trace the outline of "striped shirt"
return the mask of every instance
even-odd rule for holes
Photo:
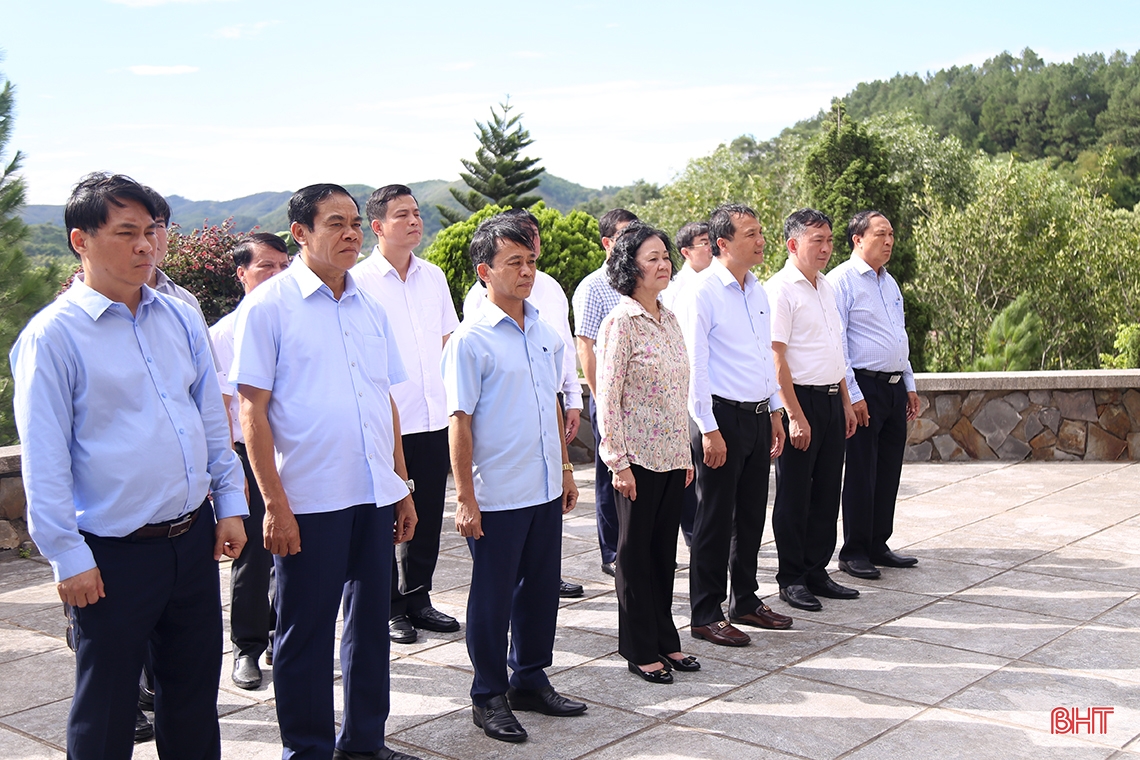
[[[605,263],[600,268],[589,274],[581,280],[573,295],[572,302],[575,318],[577,336],[596,341],[602,321],[620,301],[621,295],[611,286],[607,274]]]

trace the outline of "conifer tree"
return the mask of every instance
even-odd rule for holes
[[[465,192],[449,187],[452,195],[463,208],[473,213],[490,204],[505,208],[527,208],[539,201],[539,195],[525,195],[540,185],[539,175],[545,170],[538,165],[539,158],[519,158],[519,153],[533,143],[529,133],[520,125],[521,114],[511,115],[512,108],[508,101],[500,105],[501,113],[491,109],[491,120],[486,123],[477,122],[479,146],[474,160],[460,159],[466,171],[459,174],[470,190]],[[464,220],[469,215],[446,206],[436,205],[445,226]]]
[[[984,354],[978,358],[972,367],[973,371],[1024,371],[1041,368],[1043,347],[1042,337],[1043,323],[1040,317],[1032,308],[1031,299],[1028,294],[1022,294],[1002,310],[995,318],[986,336]]]

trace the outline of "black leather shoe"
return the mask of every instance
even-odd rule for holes
[[[858,597],[860,592],[853,588],[843,586],[835,582],[828,576],[822,585],[810,584],[808,587],[813,594],[827,598],[836,599],[853,599]]]
[[[472,705],[473,722],[476,726],[481,728],[488,737],[501,741],[514,743],[526,741],[527,732],[516,719],[512,712],[505,695],[499,695],[489,699],[484,707]]]
[[[393,643],[406,644],[414,643],[417,639],[418,635],[407,615],[399,615],[390,619],[389,624],[389,638]]]
[[[680,659],[674,659],[666,655],[661,655],[659,658],[660,662],[668,669],[674,669],[684,672],[692,672],[699,671],[701,667],[700,663],[695,656],[686,656]]]
[[[628,666],[629,671],[650,683],[661,684],[670,684],[674,683],[674,679],[668,665],[658,669],[649,671],[644,671],[634,663],[630,662]]]
[[[584,596],[584,587],[579,584],[575,584],[562,580],[560,581],[559,596],[562,598],[576,598]]]
[[[557,717],[565,717],[583,714],[587,709],[587,704],[566,698],[556,692],[550,685],[536,690],[508,689],[507,696],[509,703],[513,710],[538,712],[547,715]]]
[[[878,579],[882,576],[880,570],[869,561],[864,559],[853,559],[847,561],[839,560],[838,565],[839,569],[851,576],[863,579]]]
[[[134,733],[134,742],[137,743],[145,742],[154,737],[155,733],[153,726],[141,709],[137,709]]]
[[[818,611],[822,609],[822,605],[816,597],[810,592],[806,586],[798,584],[788,586],[780,589],[779,596],[782,600],[794,607],[809,611]]]
[[[348,751],[334,748],[332,760],[420,760],[419,758],[385,747],[377,751],[365,753]]]
[[[601,565],[601,569],[603,573],[612,577],[616,577],[616,562],[602,562]]]
[[[264,653],[264,659],[266,666],[272,667],[273,663],[273,644],[272,639],[269,644]]]
[[[881,566],[896,568],[906,568],[915,566],[918,562],[917,558],[895,554],[893,551],[888,550],[885,554],[877,556],[871,558],[874,563]]]
[[[429,606],[413,613],[409,613],[407,617],[414,628],[444,633],[460,631],[460,624],[456,619]]]
[[[255,657],[243,655],[234,657],[233,671],[231,676],[233,683],[241,689],[250,690],[258,688],[262,682],[262,674]]]

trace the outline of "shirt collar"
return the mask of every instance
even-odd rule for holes
[[[851,253],[850,258],[853,267],[859,275],[864,275],[869,272],[878,275],[871,266],[856,253]]]
[[[82,278],[77,276],[66,293],[66,298],[81,308],[93,321],[97,321],[104,312],[116,303],[104,295],[86,285]],[[149,304],[154,300],[155,291],[143,283],[141,287],[140,308]]]
[[[517,323],[485,295],[485,299],[478,316],[492,326],[496,326],[504,320],[508,320],[517,327]],[[524,321],[528,331],[531,326],[538,318],[538,311],[529,301],[524,301]]]
[[[160,269],[156,268],[156,284],[154,290],[161,292],[165,289],[173,286],[172,280]]]
[[[395,268],[391,263],[381,252],[377,244],[364,262],[375,267],[382,276],[386,276],[390,273],[395,273],[398,278],[398,273]],[[413,253],[411,256],[411,260],[408,271],[408,277],[420,268],[421,264],[418,257]]]
[[[803,273],[795,264],[790,255],[785,264],[781,273],[784,278],[789,282],[802,282],[812,286],[812,284]],[[817,283],[818,278],[822,276],[822,272],[817,277]]]
[[[324,287],[327,292],[332,295],[331,289],[306,265],[301,255],[297,255],[290,266],[290,270],[297,270],[292,274],[298,283],[302,297],[306,299]],[[355,296],[357,292],[356,284],[350,272],[346,272],[345,289],[341,298]]]
[[[712,260],[709,269],[712,270],[712,276],[716,277],[726,286],[734,285],[739,287],[739,284],[734,274],[717,257]],[[756,277],[750,270],[745,274],[744,288],[747,289],[756,283]]]
[[[645,308],[642,304],[631,296],[623,296],[621,298],[621,302],[626,308],[629,313],[634,316],[643,316],[656,322],[657,321]]]

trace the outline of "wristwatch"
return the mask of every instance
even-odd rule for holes
[[[567,462],[562,464],[562,470],[565,472],[569,471],[573,471],[574,467],[572,463]]]
[[[415,483],[413,479],[409,479],[404,482],[408,489],[410,494],[414,494],[415,490]]]

